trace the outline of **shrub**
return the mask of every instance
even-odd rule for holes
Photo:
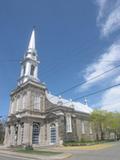
[[[33,149],[32,145],[26,145],[25,148],[25,150],[33,150]]]

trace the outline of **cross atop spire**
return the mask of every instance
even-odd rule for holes
[[[88,106],[88,102],[86,97],[84,97],[84,103],[87,107]]]
[[[28,51],[35,51],[36,47],[35,49],[35,29],[33,27],[33,31],[32,31],[29,43],[28,47]]]

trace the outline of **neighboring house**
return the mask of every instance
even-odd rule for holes
[[[4,143],[6,146],[23,145],[43,146],[54,145],[61,145],[65,141],[94,140],[93,129],[89,119],[90,114],[93,110],[86,105],[82,104],[79,102],[74,102],[70,100],[66,100],[60,97],[54,96],[52,94],[48,93],[47,88],[45,84],[41,83],[38,77],[38,57],[35,45],[35,32],[33,28],[29,44],[28,49],[21,63],[21,74],[16,89],[12,91],[10,96],[11,98],[10,102],[10,106],[6,129],[5,130],[5,138]]]

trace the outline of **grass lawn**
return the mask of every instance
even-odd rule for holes
[[[105,143],[103,144],[99,144],[88,146],[65,146],[61,148],[64,150],[97,150],[104,149],[110,147],[114,146],[112,145],[114,144]]]
[[[21,153],[25,153],[29,154],[40,155],[51,156],[60,154],[63,152],[57,152],[47,151],[33,150],[17,149],[14,151]]]

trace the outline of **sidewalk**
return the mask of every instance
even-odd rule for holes
[[[16,157],[21,157],[31,159],[47,160],[58,160],[68,158],[72,156],[71,154],[67,153],[63,153],[55,155],[50,156],[42,155],[36,155],[25,153],[21,153],[15,152],[8,148],[3,147],[5,146],[0,146],[0,154],[8,155]]]

